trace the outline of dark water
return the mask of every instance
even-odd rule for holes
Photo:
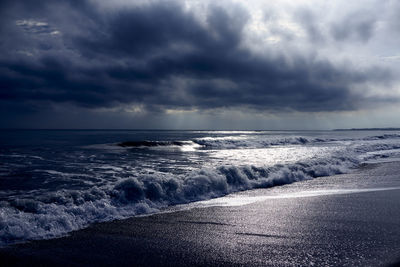
[[[288,131],[105,131],[98,130],[86,131],[70,130],[66,131],[44,130],[2,130],[0,134],[0,245],[21,241],[53,237],[85,227],[94,222],[125,218],[135,215],[158,211],[168,206],[213,198],[234,192],[257,188],[265,188],[350,171],[365,162],[400,158],[400,132],[368,131],[304,131],[300,132]]]

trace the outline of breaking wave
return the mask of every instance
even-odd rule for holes
[[[123,179],[114,184],[110,184],[102,187],[93,187],[87,190],[61,190],[57,192],[49,193],[36,198],[18,199],[7,202],[0,202],[0,244],[4,245],[27,240],[58,237],[71,231],[86,227],[91,223],[125,218],[136,215],[156,212],[170,205],[181,204],[218,197],[234,192],[256,188],[264,188],[291,183],[304,180],[346,172],[350,168],[356,166],[358,162],[346,157],[334,157],[326,160],[312,161],[287,165],[278,165],[267,168],[248,166],[239,167],[231,166],[222,166],[215,169],[202,169],[184,176],[176,176],[166,173],[156,173],[139,177],[134,177]]]
[[[242,135],[234,135],[197,138],[193,140],[179,141],[127,141],[116,144],[120,147],[129,148],[153,148],[178,149],[185,150],[185,148],[192,148],[189,150],[194,150],[203,148],[214,149],[226,149],[249,148],[264,148],[273,146],[296,145],[307,145],[336,142],[351,141],[369,141],[378,140],[395,139],[400,138],[400,134],[387,134],[365,137],[361,139],[344,138],[340,139],[336,138],[320,138],[300,136],[278,137],[240,134]]]
[[[202,146],[192,141],[124,141],[126,142],[118,143],[117,145],[124,148],[143,148],[164,149],[173,149],[185,151],[192,151],[196,149],[201,147]]]
[[[262,148],[274,146],[295,145],[308,145],[328,143],[350,141],[348,142],[357,141],[370,141],[379,140],[396,139],[400,138],[400,134],[382,134],[384,135],[369,136],[361,139],[347,138],[340,138],[320,137],[322,138],[300,136],[280,137],[272,137],[260,138],[260,136],[249,136],[243,135],[235,136],[213,137],[208,137],[195,139],[194,142],[206,148],[217,149],[244,148]]]
[[[273,138],[261,138],[258,136],[255,138],[243,135],[237,136],[208,137],[184,141],[127,141],[116,144],[117,146],[125,148],[148,148],[152,149],[157,148],[173,149],[191,147],[194,149],[206,148],[211,149],[252,148],[263,148],[272,146],[293,145],[299,145],[338,141],[335,139],[326,139],[301,137]]]
[[[235,136],[231,137],[227,136],[229,137],[201,138],[194,140],[194,142],[207,148],[216,149],[216,148],[220,149],[241,148],[245,147],[248,148],[261,148],[273,146],[286,145],[302,145],[306,144],[327,141],[329,140],[325,140],[313,138],[299,137],[275,138],[251,138],[243,136]]]

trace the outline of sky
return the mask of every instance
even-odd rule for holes
[[[386,127],[400,127],[400,2],[396,0],[330,1],[304,0],[293,1],[285,0],[268,1],[146,0],[81,0],[39,1],[1,0],[0,5],[0,128],[93,128],[150,129],[320,129]]]

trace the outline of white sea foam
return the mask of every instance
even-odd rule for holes
[[[250,136],[241,135],[237,136],[212,137],[200,138],[193,140],[199,144],[207,148],[217,149],[248,148],[262,148],[274,146],[292,145],[296,145],[315,144],[323,142],[332,142],[337,141],[336,139],[328,138],[323,139],[319,138],[312,138],[300,136],[281,137],[259,136]]]
[[[136,178],[123,179],[114,184],[109,184],[102,187],[93,187],[88,190],[62,190],[30,199],[16,199],[10,202],[3,202],[0,211],[0,236],[2,245],[25,240],[55,237],[84,227],[94,222],[125,218],[130,216],[158,211],[170,205],[186,203],[218,197],[234,192],[255,188],[263,188],[295,182],[320,176],[325,176],[344,172],[357,163],[350,158],[332,158],[324,161],[311,161],[302,163],[264,168],[249,166],[240,167],[230,166],[224,166],[214,169],[203,169],[186,175],[176,176],[164,173],[157,173]]]

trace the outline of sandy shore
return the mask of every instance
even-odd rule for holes
[[[221,206],[200,207],[185,210],[94,225],[86,229],[74,232],[70,236],[52,240],[36,241],[0,249],[0,261],[4,266],[17,265],[66,265],[70,266],[141,265],[189,266],[193,265],[290,266],[377,266],[395,263],[400,257],[400,163],[387,163],[367,166],[352,174],[321,178],[272,189],[262,189],[236,194],[236,200],[254,197],[255,201],[247,201],[245,205],[227,203]],[[360,187],[360,180],[365,182]]]

